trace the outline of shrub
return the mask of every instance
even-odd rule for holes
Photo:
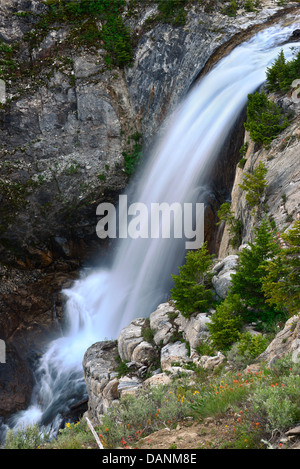
[[[71,32],[70,37],[72,40],[88,46],[100,45],[102,40],[102,45],[106,51],[105,61],[108,67],[116,66],[123,67],[131,63],[133,58],[132,39],[129,31],[122,18],[122,14],[126,4],[125,0],[80,0],[76,1],[62,0],[49,0],[45,3],[50,7],[48,13],[42,17],[36,26],[36,30],[31,33],[31,40],[36,40],[49,30],[50,25],[61,22],[66,22],[71,25]],[[102,26],[100,30],[97,25],[97,20],[101,20]]]
[[[163,22],[172,24],[174,26],[184,26],[186,19],[186,12],[184,8],[187,3],[187,0],[158,0],[158,9],[160,13],[159,20]]]
[[[176,303],[176,308],[181,312],[183,316],[188,318],[191,314],[199,311],[205,311],[212,305],[212,297],[211,282],[212,274],[208,272],[212,262],[213,255],[209,255],[205,242],[201,248],[202,249],[189,251],[186,256],[186,263],[179,268],[179,275],[172,275],[174,282],[174,287],[171,291],[172,298]]]
[[[262,280],[262,289],[267,299],[267,303],[274,305],[288,312],[292,315],[300,311],[300,221],[296,221],[292,229],[281,235],[286,244],[286,247],[281,248],[276,257],[269,262],[265,267],[266,276]]]
[[[129,176],[133,175],[139,165],[141,164],[143,156],[143,144],[142,135],[138,132],[136,132],[130,136],[128,141],[131,145],[130,150],[122,152],[122,154],[124,157],[124,168],[127,175]]]
[[[235,17],[238,9],[238,4],[235,0],[231,0],[227,6],[226,6],[222,9],[222,13],[231,17]]]
[[[254,214],[255,207],[259,207],[261,203],[265,190],[267,186],[266,178],[267,170],[266,166],[260,161],[256,169],[251,173],[243,173],[243,179],[242,184],[239,184],[239,187],[244,190],[246,194],[245,198],[249,205],[252,209],[252,214]]]
[[[247,112],[247,119],[244,125],[246,130],[250,132],[251,139],[258,144],[269,145],[275,137],[289,125],[289,121],[284,115],[282,109],[273,102],[268,99],[267,95],[263,92],[256,92],[256,93],[248,95]]]
[[[166,425],[171,426],[183,418],[191,415],[190,401],[193,395],[192,391],[185,387],[180,387],[176,382],[167,386],[162,385],[144,389],[135,395],[126,395],[119,400],[118,404],[109,408],[107,413],[103,415],[101,426],[98,431],[105,440],[105,448],[116,448],[121,444],[125,447],[135,444],[141,438],[153,432]]]
[[[23,427],[15,431],[11,429],[7,432],[4,448],[7,449],[36,449],[44,443],[48,439],[48,435],[41,433],[38,425],[34,425],[32,426]]]
[[[223,203],[220,208],[217,214],[220,221],[216,224],[219,225],[221,221],[224,221],[227,225],[230,236],[230,245],[236,248],[240,245],[242,232],[242,222],[234,217],[233,211],[232,213],[231,208],[231,203]]]
[[[211,321],[208,326],[212,343],[218,350],[225,350],[229,349],[231,345],[239,340],[241,328],[243,324],[242,313],[244,309],[240,300],[239,294],[229,294],[221,304],[217,306],[216,311],[211,317]]]
[[[240,340],[237,346],[238,352],[245,357],[248,356],[252,361],[256,358],[262,353],[264,352],[268,345],[268,340],[260,334],[256,335],[247,332],[242,334],[241,335]]]
[[[255,390],[251,399],[255,411],[259,412],[260,416],[266,420],[266,425],[269,432],[271,432],[276,429],[280,431],[286,430],[298,421],[300,417],[299,401],[300,397],[300,375],[291,375],[285,377],[282,381],[278,379],[275,381],[264,383]]]

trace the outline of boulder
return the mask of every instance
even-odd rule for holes
[[[196,364],[201,366],[205,369],[206,369],[210,370],[215,368],[222,364],[225,359],[225,356],[220,352],[218,352],[216,356],[210,357],[212,356],[206,356],[204,355],[197,359],[192,360],[196,363]]]
[[[161,349],[161,367],[163,371],[169,370],[174,363],[178,363],[182,364],[186,363],[191,362],[190,358],[189,358],[187,349],[186,344],[179,341],[174,343],[168,344]]]
[[[178,331],[183,333],[184,340],[187,340],[191,348],[194,349],[200,345],[201,341],[209,336],[209,333],[207,325],[210,321],[210,317],[205,313],[200,313],[196,315],[189,318],[184,318],[180,313],[174,322],[178,327]]]
[[[239,257],[236,255],[229,255],[221,261],[216,264],[212,270],[217,274],[213,277],[212,282],[214,289],[219,297],[222,299],[225,299],[227,295],[231,285],[232,280],[231,277],[232,274],[235,274],[238,261]]]
[[[138,389],[142,387],[142,380],[136,377],[132,377],[124,376],[126,377],[122,377],[119,381],[118,388],[119,397],[124,397],[124,395],[129,394],[135,394],[138,390]]]
[[[83,359],[83,369],[87,392],[89,397],[88,406],[88,412],[91,419],[95,422],[99,422],[102,416],[111,405],[113,401],[119,398],[119,382],[116,371],[118,364],[117,359],[118,351],[116,342],[109,341],[107,342],[98,342],[92,345],[86,352]]]
[[[258,358],[263,361],[266,361],[269,365],[274,363],[276,359],[281,358],[285,355],[291,353],[294,363],[300,363],[300,313],[289,319],[286,323],[284,327],[276,336],[266,349]]]
[[[138,319],[133,320],[129,325],[122,329],[119,335],[118,340],[118,350],[121,360],[126,361],[136,361],[132,359],[132,355],[134,350],[140,343],[144,341],[142,334],[142,328],[145,324],[145,319],[141,318],[136,318]]]
[[[155,332],[154,337],[154,341],[157,346],[161,344],[166,345],[174,332],[175,329],[172,323],[171,316],[172,315],[180,314],[179,313],[174,306],[173,306],[168,302],[158,305],[157,310],[150,314],[150,328]]]

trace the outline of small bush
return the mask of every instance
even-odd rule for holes
[[[270,379],[267,384],[263,383],[255,390],[251,400],[254,407],[254,411],[258,412],[265,419],[267,428],[270,433],[275,429],[281,431],[285,431],[299,420],[300,416],[299,400],[300,400],[300,375],[291,375],[289,376],[285,376],[282,381],[278,378],[270,383]]]
[[[230,245],[235,248],[239,246],[241,241],[242,231],[243,226],[241,221],[235,218],[234,214],[231,210],[231,204],[227,202],[228,203],[223,203],[218,211],[217,216],[218,214],[219,222],[216,224],[219,225],[221,221],[224,221],[227,225],[230,236]]]
[[[245,198],[252,210],[253,215],[255,208],[260,206],[264,194],[267,187],[267,183],[266,179],[267,169],[265,165],[260,161],[256,169],[251,173],[243,173],[243,179],[242,184],[239,184],[239,187],[246,192]]]
[[[267,95],[263,92],[256,92],[256,93],[248,95],[247,112],[247,119],[244,125],[246,130],[249,131],[251,139],[258,144],[269,145],[273,139],[277,137],[279,133],[289,126],[289,121],[284,115],[282,109],[273,102],[268,99]]]
[[[158,19],[163,22],[172,24],[174,26],[184,26],[186,19],[186,12],[184,8],[187,4],[187,0],[158,0],[158,9],[160,14]]]
[[[211,321],[208,326],[212,343],[218,350],[225,350],[229,349],[231,345],[238,341],[240,337],[240,332],[243,324],[242,313],[244,310],[239,295],[235,294],[236,295],[229,294],[223,302],[216,308],[216,312],[211,316]]]
[[[141,163],[143,158],[143,144],[142,135],[138,132],[136,132],[130,136],[128,142],[131,147],[129,150],[122,152],[124,159],[124,168],[127,175],[129,176],[133,175],[136,170]]]
[[[119,400],[118,404],[110,408],[107,413],[103,416],[101,426],[98,430],[105,441],[105,448],[114,448],[123,445],[125,448],[136,444],[139,439],[167,425],[171,427],[183,418],[191,415],[190,402],[193,396],[193,390],[180,386],[176,383],[166,386],[157,386],[140,391],[137,395],[126,395]]]
[[[40,430],[38,425],[32,425],[34,426],[29,426],[21,428],[15,431],[11,429],[7,433],[4,448],[7,449],[36,449],[44,443],[48,438],[48,434],[42,434]]]
[[[252,360],[258,357],[262,353],[263,353],[268,345],[268,340],[260,334],[256,335],[253,335],[248,332],[241,335],[240,340],[237,347],[240,354],[246,356],[250,357]]]

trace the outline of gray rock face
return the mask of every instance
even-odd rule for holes
[[[116,371],[117,365],[117,346],[115,342],[99,342],[90,347],[85,354],[83,361],[83,367],[87,391],[89,398],[89,412],[91,416],[95,421],[99,421],[102,415],[106,412],[112,401],[119,398],[119,389],[118,391],[119,382]]]
[[[124,328],[120,333],[118,339],[118,349],[121,360],[131,362],[137,362],[143,365],[150,361],[154,354],[154,350],[151,344],[145,341],[142,334],[142,329],[145,324],[145,319],[139,318],[130,323],[130,325]]]
[[[177,316],[178,312],[174,306],[170,305],[170,303],[164,303],[159,305],[156,311],[152,312],[150,316],[150,327],[154,332],[154,337],[153,339],[156,345],[160,345],[161,344],[166,345],[171,337],[175,330],[174,326],[171,319],[172,315]]]
[[[284,356],[285,355],[291,353],[294,363],[300,363],[300,313],[290,318],[286,323],[284,328],[278,333],[274,339],[263,353],[258,358],[270,364],[273,361]]]
[[[232,280],[231,279],[231,275],[235,273],[237,265],[238,259],[238,255],[231,255],[226,257],[226,258],[219,262],[214,266],[213,271],[217,274],[213,277],[212,282],[213,286],[219,298],[225,299],[230,288]]]
[[[300,215],[299,209],[300,201],[299,180],[300,182],[299,158],[300,148],[299,137],[300,133],[299,129],[300,115],[299,102],[296,107],[291,98],[285,97],[286,109],[293,108],[294,116],[290,126],[275,139],[273,141],[268,149],[264,148],[256,151],[255,145],[251,142],[250,137],[246,134],[246,139],[249,143],[248,151],[245,157],[247,161],[243,169],[237,168],[236,175],[232,191],[232,210],[236,218],[240,219],[243,225],[242,244],[252,241],[253,233],[253,228],[256,222],[255,217],[251,216],[251,210],[245,198],[245,193],[239,186],[243,180],[243,173],[253,171],[261,161],[266,166],[267,170],[266,181],[267,179],[267,187],[264,201],[267,205],[267,214],[269,218],[274,220],[277,228],[279,232],[287,230],[291,228],[295,220],[299,219]],[[220,247],[219,253],[219,257],[224,257],[236,251],[229,245],[230,240],[228,232],[225,228]]]
[[[173,368],[175,362],[186,363],[190,361],[188,354],[187,348],[185,343],[179,342],[174,343],[165,345],[161,351],[161,367],[163,371]]]

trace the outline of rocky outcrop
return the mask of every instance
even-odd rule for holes
[[[103,413],[105,413],[108,407],[113,401],[119,397],[118,390],[118,380],[116,380],[117,374],[116,370],[117,366],[117,344],[114,342],[101,342],[95,344],[88,349],[84,357],[83,362],[87,391],[89,398],[89,411],[93,419],[98,420]]]
[[[261,161],[267,168],[267,186],[263,202],[266,213],[269,219],[274,221],[279,232],[289,230],[292,226],[294,221],[299,219],[300,193],[299,189],[300,181],[299,158],[300,149],[299,132],[300,121],[299,110],[299,103],[294,102],[291,95],[283,97],[274,97],[275,101],[283,108],[287,115],[293,115],[289,127],[273,140],[269,148],[257,148],[248,135],[244,139],[250,144],[245,156],[246,162],[243,169],[237,167],[236,174],[231,196],[232,203],[231,208],[236,218],[240,220],[243,226],[241,243],[245,244],[253,239],[253,229],[257,224],[257,218],[251,214],[251,209],[246,200],[245,193],[240,187],[245,172],[252,172]],[[236,250],[230,244],[230,237],[226,228],[225,229],[218,254],[221,259],[229,254],[235,254]]]
[[[270,365],[275,363],[277,359],[279,359],[286,355],[291,354],[292,356],[292,361],[295,363],[300,363],[300,313],[290,318],[285,324],[284,328],[278,333],[274,339],[269,345],[265,351],[259,357],[259,359],[266,362]]]
[[[208,333],[207,324],[209,320],[209,316],[203,313],[192,316],[189,320],[183,317],[171,303],[165,303],[158,306],[157,310],[150,315],[149,319],[139,318],[133,321],[120,332],[117,342],[103,342],[97,343],[90,347],[86,353],[83,362],[83,367],[89,400],[89,414],[95,423],[99,422],[109,406],[113,405],[114,401],[129,393],[132,394],[145,387],[165,384],[169,382],[172,376],[184,373],[192,376],[195,372],[191,369],[194,362],[210,370],[222,363],[221,357],[203,357],[201,364],[199,355],[195,350],[202,340],[207,339]],[[120,371],[119,360],[123,363],[122,372]],[[145,335],[153,338],[145,339]],[[160,331],[164,331],[163,336]]]
[[[61,322],[63,315],[65,298],[61,292],[63,288],[69,287],[77,276],[75,272],[48,274],[41,278],[39,272],[31,272],[29,276],[24,271],[22,277],[18,271],[14,271],[15,277],[10,277],[11,271],[8,272],[4,269],[0,269],[5,281],[1,283],[0,289],[1,293],[0,302],[0,339],[6,343],[6,363],[0,366],[0,389],[1,397],[0,416],[8,416],[24,408],[29,404],[34,383],[32,372],[34,365],[51,339],[61,336]]]
[[[108,408],[117,403],[120,398],[127,394],[135,394],[141,390],[149,387],[169,384],[174,377],[184,374],[192,379],[195,375],[195,366],[211,372],[225,362],[226,358],[219,350],[214,356],[200,355],[184,337],[189,337],[189,329],[195,328],[195,322],[199,322],[202,326],[197,326],[196,330],[205,330],[205,336],[201,335],[197,341],[210,339],[205,326],[208,320],[204,321],[202,315],[194,315],[187,321],[170,303],[165,303],[158,306],[157,310],[151,314],[151,324],[169,331],[173,329],[173,333],[168,340],[156,344],[154,340],[151,344],[142,337],[142,328],[147,327],[147,320],[141,318],[134,321],[122,330],[117,342],[104,342],[96,343],[87,350],[83,362],[83,367],[89,400],[89,416],[97,425]],[[293,362],[298,363],[300,359],[300,314],[289,319],[284,327],[261,355],[256,360],[254,364],[247,366],[246,371],[252,370],[256,371],[266,364],[270,366],[276,365],[276,360],[291,353]],[[155,354],[147,364],[134,361],[135,350],[144,347],[147,356],[149,346]],[[121,374],[119,364],[118,351],[122,351],[122,356],[128,359],[123,365]],[[181,333],[181,340],[174,340],[175,333],[179,338],[179,328]],[[157,330],[153,329],[153,335],[158,340]]]

